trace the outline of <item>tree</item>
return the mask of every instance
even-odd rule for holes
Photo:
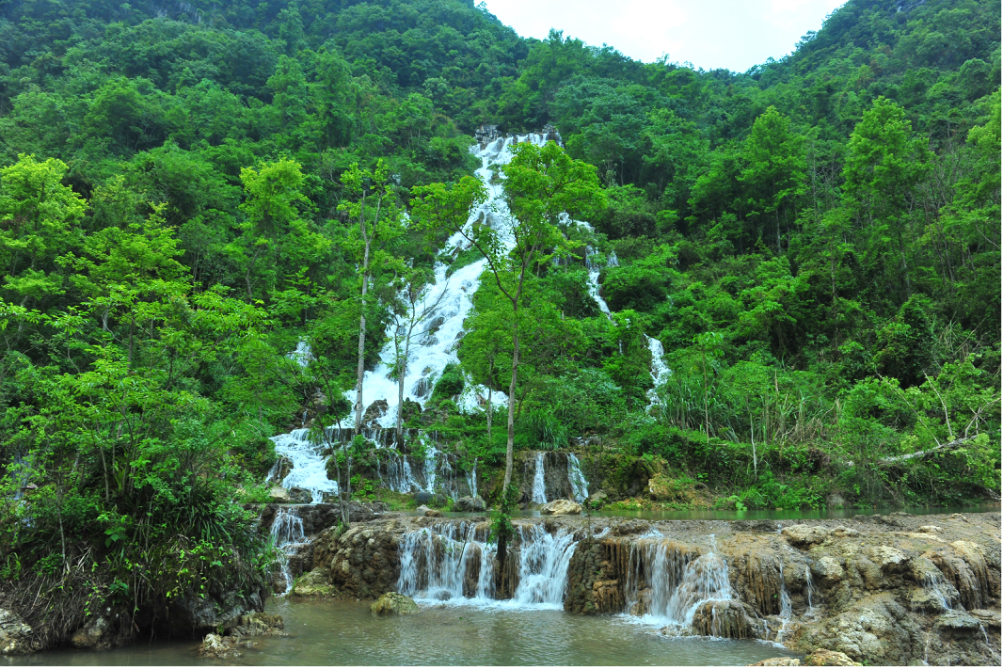
[[[404,232],[403,219],[393,201],[393,191],[387,166],[380,159],[374,170],[361,169],[356,162],[342,175],[341,179],[349,193],[357,197],[357,201],[345,201],[337,208],[351,218],[358,218],[358,237],[352,240],[351,245],[358,262],[360,303],[355,410],[354,430],[356,435],[361,433],[363,412],[363,383],[365,367],[365,336],[366,332],[367,298],[370,282],[374,271],[387,268],[396,261],[386,249],[387,244]]]

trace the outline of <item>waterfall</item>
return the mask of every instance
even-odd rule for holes
[[[338,494],[338,483],[327,478],[327,458],[319,452],[320,447],[311,442],[309,429],[296,429],[289,433],[273,437],[276,455],[287,457],[292,463],[293,467],[287,476],[282,480],[281,485],[287,489],[298,487],[310,491],[313,504],[323,502],[325,494]]]
[[[667,378],[671,375],[671,371],[663,359],[664,351],[662,343],[656,339],[645,335],[648,344],[648,348],[652,355],[651,369],[650,373],[653,380],[654,386],[647,392],[651,408],[659,402],[657,394],[658,388],[666,382]]]
[[[706,602],[733,600],[726,562],[712,550],[704,551],[691,545],[677,543],[655,534],[640,539],[630,545],[629,567],[626,585],[626,610],[645,620],[670,626],[688,628],[697,610]]]
[[[780,616],[781,624],[776,636],[776,642],[781,642],[787,626],[792,618],[792,605],[791,600],[785,585],[785,581],[783,571],[783,564],[781,560],[779,563],[779,578],[781,587],[780,594]]]
[[[598,280],[600,274],[600,270],[591,259],[592,254],[593,255],[598,253],[589,246],[586,249],[585,263],[588,270],[588,288],[589,294],[597,304],[600,310],[607,318],[612,319],[611,311],[607,303],[600,295],[600,287]],[[615,260],[615,264],[610,263],[615,259],[615,252],[610,257],[608,266],[618,266],[618,260]]]
[[[494,576],[496,545],[487,543],[489,529],[487,523],[447,522],[407,533],[401,537],[399,549],[401,569],[397,587],[399,592],[417,599],[455,604],[487,604],[521,608],[561,608],[566,590],[568,567],[576,546],[572,532],[562,529],[551,535],[540,525],[515,525],[516,537],[508,556],[517,559],[518,584],[509,601],[495,601]]]
[[[402,493],[412,493],[416,488],[420,488],[414,478],[409,461],[407,456],[394,453],[387,462],[386,467],[386,476],[383,481],[384,486],[395,492]]]
[[[304,340],[300,340],[297,344],[296,349],[286,355],[288,358],[294,360],[299,366],[304,367],[308,366],[310,361],[314,359],[310,345]]]
[[[477,481],[477,460],[475,457],[472,469],[467,475],[467,480],[471,496],[475,498],[478,496]]]
[[[437,473],[437,467],[436,465],[439,452],[433,445],[428,445],[425,453],[424,466],[424,471],[426,483],[425,490],[430,493],[434,493]]]
[[[532,502],[544,505],[547,503],[545,488],[545,476],[544,453],[540,451],[536,453],[535,462],[535,471],[532,489]]]
[[[423,406],[430,394],[430,387],[449,363],[458,363],[456,346],[463,333],[463,323],[472,308],[472,297],[478,286],[480,276],[487,266],[486,260],[481,259],[455,271],[447,278],[448,265],[440,262],[434,267],[434,281],[421,295],[417,304],[417,312],[433,311],[434,331],[430,326],[418,333],[413,342],[404,380],[404,399],[416,402]],[[490,166],[508,164],[513,157],[511,149],[514,143],[527,141],[540,146],[545,143],[544,134],[530,134],[524,136],[499,138],[491,143],[472,147],[471,151],[482,163],[476,174],[487,188],[488,198],[477,210],[472,212],[467,223],[468,228],[480,222],[490,225],[495,221],[509,215],[504,198],[503,174],[497,183]],[[398,407],[398,386],[393,371],[396,362],[393,338],[395,331],[387,330],[388,341],[380,353],[380,362],[376,368],[363,374],[363,409],[376,401],[385,401],[388,409],[378,422],[385,427],[395,424]],[[488,392],[481,387],[463,394],[459,407],[467,411],[475,411]],[[468,242],[457,232],[447,242],[441,254],[455,254],[467,248]],[[350,391],[345,396],[351,401],[355,401],[355,391]],[[502,237],[502,242],[512,246],[514,240]],[[503,402],[504,396],[497,396],[498,402]]]
[[[810,567],[805,567],[805,580],[806,596],[808,609],[804,616],[808,618],[815,618],[815,613],[812,601],[812,597],[814,589],[810,569]]]
[[[302,519],[298,516],[296,508],[281,507],[277,512],[271,527],[271,533],[274,543],[280,554],[279,563],[286,582],[286,588],[282,595],[288,594],[292,590],[293,578],[288,567],[288,557],[307,544],[305,537]]]
[[[574,453],[568,453],[568,479],[570,483],[575,501],[579,503],[584,503],[589,497],[587,481],[580,468],[580,462]]]

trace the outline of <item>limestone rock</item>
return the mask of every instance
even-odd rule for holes
[[[974,617],[985,626],[997,630],[1002,629],[1002,614],[999,610],[979,609],[969,611],[970,615]]]
[[[756,616],[755,612],[749,605],[733,600],[708,601],[697,609],[692,619],[692,630],[701,635],[732,639],[754,639],[762,637],[763,624]]]
[[[867,554],[870,560],[876,564],[884,573],[897,572],[901,571],[909,558],[901,551],[892,547],[883,546],[879,546],[867,550]]]
[[[581,505],[573,501],[565,499],[557,499],[546,504],[540,508],[540,512],[544,514],[556,515],[573,514],[580,514],[582,510]]]
[[[604,491],[601,490],[594,493],[588,498],[588,505],[594,508],[600,507],[606,503],[608,499],[608,494]]]
[[[890,593],[882,593],[859,600],[845,611],[816,624],[806,627],[796,640],[796,648],[807,653],[822,649],[843,653],[854,661],[865,661],[872,664],[906,664],[920,657],[924,645],[922,630]]]
[[[282,616],[277,614],[269,614],[262,612],[255,612],[241,616],[237,626],[228,631],[228,635],[238,637],[261,636],[284,636],[284,620]]]
[[[856,537],[860,534],[856,529],[840,526],[831,531],[831,536],[835,538],[843,539]]]
[[[90,617],[86,623],[73,634],[71,641],[73,648],[95,650],[108,650],[120,646],[125,640],[116,630],[112,620],[102,613]]]
[[[824,527],[799,524],[782,529],[782,534],[792,546],[803,548],[808,548],[813,545],[822,543],[830,536],[830,531]]]
[[[253,648],[254,644],[246,640],[242,640],[238,637],[225,637],[212,633],[206,635],[198,651],[199,656],[207,658],[218,659],[230,659],[239,657],[242,655],[238,648]]]
[[[753,664],[751,667],[798,667],[802,664],[799,659],[787,657],[779,657],[766,659]]]
[[[269,496],[273,502],[284,503],[289,503],[293,501],[288,490],[280,486],[274,486],[269,492]]]
[[[841,581],[845,574],[842,564],[839,559],[829,556],[825,556],[813,562],[811,568],[814,575],[826,581],[826,583],[833,584]]]
[[[806,657],[802,664],[808,666],[822,667],[823,666],[848,667],[858,667],[862,664],[854,661],[845,654],[841,652],[821,649],[815,651]]]
[[[33,630],[18,615],[5,609],[0,608],[0,655],[15,655],[29,653],[36,650],[32,641]]]
[[[479,496],[472,497],[470,496],[466,496],[458,499],[455,504],[455,510],[462,512],[483,512],[486,508],[486,502]]]
[[[289,498],[290,498],[289,502],[300,504],[310,504],[313,499],[310,491],[298,487],[294,487],[288,491]]]
[[[418,613],[419,608],[412,598],[394,592],[390,592],[383,595],[371,605],[370,609],[373,616],[405,615]]]
[[[918,531],[921,532],[934,533],[938,533],[942,532],[942,528],[938,526],[932,525],[924,525],[919,528]]]
[[[433,509],[429,509],[424,512],[424,516],[429,517],[442,517],[443,515],[441,511]]]
[[[337,589],[330,584],[330,570],[325,567],[318,567],[296,580],[292,591],[292,595],[298,597],[332,597],[337,593]]]
[[[973,616],[962,610],[950,610],[940,615],[935,622],[935,627],[938,631],[957,634],[968,634],[980,631],[982,624]]]
[[[370,404],[366,410],[362,418],[363,427],[368,428],[378,428],[380,419],[385,416],[388,410],[388,401],[380,399]]]

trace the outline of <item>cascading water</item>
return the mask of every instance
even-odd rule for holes
[[[726,562],[712,549],[705,551],[671,541],[656,533],[642,538],[631,544],[629,570],[626,585],[626,610],[645,621],[676,628],[689,628],[697,610],[707,602],[733,600]]]
[[[302,519],[298,516],[296,508],[283,508],[278,510],[272,524],[270,533],[281,556],[278,561],[281,567],[281,571],[286,583],[286,587],[282,595],[288,594],[292,590],[293,578],[288,567],[288,557],[293,554],[300,548],[307,546]]]
[[[805,567],[805,581],[806,597],[808,609],[805,614],[805,617],[810,618],[815,618],[815,612],[812,599],[814,590],[810,569],[810,567]]]
[[[650,407],[655,406],[659,400],[657,393],[659,387],[665,383],[671,374],[671,370],[664,361],[663,357],[664,353],[664,349],[662,344],[659,340],[645,335],[652,357],[651,368],[651,375],[654,384],[653,388],[648,391],[648,397],[650,401]]]
[[[448,266],[440,261],[435,268],[435,281],[422,294],[416,306],[418,312],[433,311],[434,330],[428,328],[416,336],[411,347],[412,357],[408,360],[404,383],[404,399],[423,405],[430,396],[430,388],[449,363],[458,363],[456,345],[463,333],[463,323],[472,308],[472,298],[488,262],[482,259],[456,270],[447,278]],[[479,223],[490,224],[509,215],[504,198],[503,176],[495,178],[490,166],[508,164],[513,156],[511,149],[515,143],[528,142],[542,146],[547,138],[541,134],[530,134],[524,136],[500,138],[483,146],[475,146],[470,150],[481,160],[481,167],[475,172],[487,188],[488,198],[468,219],[467,228]],[[387,409],[378,422],[382,427],[395,425],[399,395],[394,370],[396,363],[393,341],[394,330],[386,332],[389,341],[380,352],[380,365],[364,374],[362,392],[364,404],[370,405],[375,401],[386,401]],[[459,407],[472,412],[488,399],[486,389],[477,387],[463,395]],[[468,244],[462,234],[456,232],[446,243],[443,254],[455,253],[466,249]],[[504,396],[495,396],[492,400],[504,405]],[[511,246],[514,241],[501,235],[501,241]],[[349,400],[355,401],[354,391],[345,394]]]
[[[494,568],[496,545],[487,542],[489,528],[486,523],[449,522],[407,533],[401,539],[399,548],[401,568],[397,591],[420,600],[447,602],[451,604],[503,605],[518,608],[561,608],[566,590],[568,567],[576,546],[572,533],[563,528],[552,534],[540,525],[516,526],[516,537],[511,555],[518,558],[518,584],[509,601],[495,601]]]
[[[785,585],[782,560],[779,565],[780,597],[780,618],[781,624],[776,636],[776,642],[781,642],[787,626],[792,618],[792,604],[791,599]]]
[[[470,493],[472,497],[478,497],[477,478],[477,467],[478,461],[475,457],[472,470],[467,473],[467,480]]]
[[[611,311],[608,305],[604,299],[600,294],[600,286],[598,280],[600,273],[600,268],[591,258],[598,253],[589,246],[586,250],[585,263],[588,270],[588,286],[589,294],[597,304],[600,310],[607,318],[612,319]],[[618,260],[615,260],[615,264],[610,263],[616,258],[613,252],[607,266],[618,266]]]
[[[545,505],[547,502],[545,484],[545,461],[543,452],[537,452],[535,459],[535,470],[532,489],[532,502]]]
[[[587,481],[581,470],[579,461],[575,454],[568,452],[568,479],[570,483],[575,501],[579,503],[583,503],[589,498]]]
[[[282,480],[281,485],[287,489],[297,487],[310,491],[313,504],[323,502],[325,494],[336,495],[338,491],[338,484],[327,476],[327,457],[321,454],[320,446],[311,441],[310,429],[295,429],[289,433],[273,437],[276,455],[287,457],[293,464],[290,473]]]
[[[310,345],[305,341],[302,340],[297,343],[295,350],[289,353],[287,357],[297,362],[302,367],[308,366],[310,361],[314,359]]]

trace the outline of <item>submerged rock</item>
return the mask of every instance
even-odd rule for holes
[[[198,651],[199,656],[207,658],[218,659],[230,659],[239,657],[242,655],[238,648],[254,648],[254,643],[247,640],[243,640],[235,636],[225,637],[212,633],[206,635]]]
[[[371,605],[370,609],[373,616],[406,615],[418,613],[419,607],[413,599],[398,593],[390,592],[383,595]]]
[[[582,510],[581,505],[573,501],[564,499],[560,499],[549,502],[540,508],[540,512],[544,514],[558,515],[575,514],[580,514]]]
[[[284,635],[284,620],[282,616],[277,614],[269,614],[262,612],[255,612],[241,617],[236,627],[232,628],[227,634],[236,637]]]
[[[13,612],[0,608],[0,655],[14,655],[30,653],[37,650],[33,644],[33,630],[18,615]]]

